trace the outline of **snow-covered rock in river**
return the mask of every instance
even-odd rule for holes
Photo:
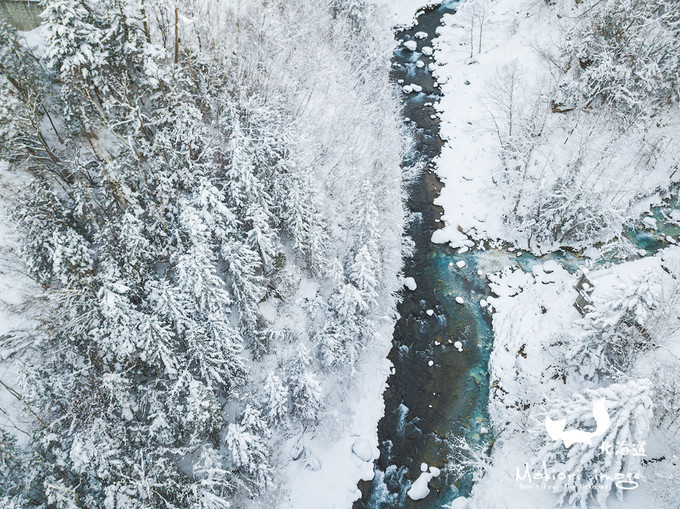
[[[403,44],[407,49],[411,51],[415,51],[417,47],[417,43],[415,41],[411,40],[409,41],[405,41]]]
[[[422,48],[422,53],[427,56],[431,56],[433,54],[433,50],[432,47],[427,46]]]
[[[447,506],[450,509],[467,509],[469,506],[469,499],[465,497],[459,497],[455,499]]]
[[[430,492],[428,485],[429,481],[440,474],[440,469],[434,467],[430,467],[429,471],[426,471],[428,465],[424,463],[421,466],[421,474],[415,482],[411,486],[407,493],[408,497],[413,500],[423,500]]]
[[[650,229],[655,230],[657,229],[657,222],[655,218],[653,217],[647,216],[642,219],[642,222],[644,226]]]
[[[409,290],[414,291],[417,289],[417,285],[415,279],[412,277],[408,277],[404,279],[404,286],[409,289]]]
[[[408,94],[408,93],[415,92],[421,92],[422,90],[422,86],[415,84],[409,84],[411,85],[406,85],[402,87],[403,91]]]

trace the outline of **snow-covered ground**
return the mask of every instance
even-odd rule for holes
[[[370,2],[376,5],[379,10],[383,13],[384,19],[390,23],[392,27],[407,26],[412,24],[418,11],[427,6],[441,3],[435,0],[370,0]]]
[[[7,216],[9,200],[8,201],[9,182],[14,178],[6,170],[4,163],[0,162],[0,359],[0,429],[8,432],[15,436],[20,444],[25,443],[31,430],[31,423],[22,412],[22,405],[17,396],[18,392],[16,358],[11,354],[15,353],[3,339],[11,331],[30,327],[30,318],[25,305],[30,299],[38,296],[40,291],[26,274],[25,269],[18,256],[16,240]]]
[[[472,239],[500,239],[537,253],[544,253],[565,245],[581,248],[593,241],[607,241],[618,233],[626,220],[637,217],[653,203],[658,203],[673,180],[677,180],[679,118],[676,107],[662,114],[655,121],[642,123],[623,132],[598,109],[558,112],[551,110],[551,101],[555,99],[558,81],[565,78],[557,72],[554,63],[564,64],[568,59],[559,53],[571,20],[580,13],[578,4],[570,11],[571,3],[548,5],[543,2],[520,0],[473,0],[462,3],[457,14],[445,16],[434,46],[438,65],[435,72],[444,95],[437,107],[441,113],[441,137],[447,142],[437,163],[437,171],[445,185],[436,203],[444,207],[445,228],[435,233],[433,240],[455,246],[472,245]],[[567,230],[573,225],[584,230],[583,223],[600,214],[598,231],[579,235]],[[548,232],[560,218],[567,225],[555,235]],[[561,200],[553,212],[547,203],[557,195]],[[502,155],[501,140],[514,147]],[[562,205],[567,210],[561,218],[558,210]],[[524,128],[534,134],[523,137]]]
[[[541,419],[556,401],[571,401],[577,393],[607,386],[613,382],[611,375],[602,379],[589,371],[588,365],[594,361],[576,347],[580,338],[588,334],[590,314],[582,317],[574,306],[577,295],[576,285],[581,273],[572,275],[553,261],[535,266],[532,272],[508,269],[491,277],[494,296],[488,300],[493,309],[494,347],[489,365],[491,385],[489,409],[497,438],[492,453],[492,465],[475,486],[470,507],[518,508],[552,506],[555,500],[553,492],[537,483],[531,488],[517,478],[523,472],[525,463],[530,465],[538,459],[537,452],[548,438]],[[652,380],[654,412],[650,433],[645,438],[645,455],[640,472],[642,479],[636,489],[627,490],[622,502],[610,496],[609,507],[674,507],[667,497],[678,485],[672,481],[680,472],[677,466],[677,447],[671,446],[678,431],[675,425],[662,416],[667,412],[677,417],[678,408],[666,385],[675,386],[680,358],[680,337],[676,307],[678,296],[677,278],[680,274],[680,248],[670,247],[655,256],[587,272],[593,287],[591,298],[596,309],[613,307],[612,302],[623,300],[637,316],[647,313],[644,322],[651,340],[635,357],[628,370],[617,374],[616,380]],[[649,316],[662,316],[663,326]]]
[[[334,410],[334,415],[330,416],[311,434],[305,434],[302,442],[296,438],[287,440],[282,450],[290,455],[286,468],[286,490],[288,494],[278,503],[278,507],[334,509],[347,508],[362,495],[357,486],[359,480],[373,480],[373,462],[378,456],[377,424],[384,412],[383,392],[391,364],[386,358],[391,346],[392,329],[386,329],[381,334],[380,348],[364,352],[355,376],[347,385],[340,385],[331,397],[338,402]],[[290,463],[290,458],[298,456],[304,447],[301,458]]]

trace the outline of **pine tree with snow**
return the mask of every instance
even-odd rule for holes
[[[269,429],[259,412],[252,407],[247,406],[241,417],[240,424],[229,424],[225,440],[233,461],[238,470],[246,472],[248,476],[243,479],[255,493],[265,487],[271,478],[269,462],[269,452],[265,442]]]
[[[366,315],[377,303],[377,287],[378,283],[377,270],[377,263],[375,250],[365,243],[359,249],[353,261],[350,271],[350,277],[352,282],[358,290],[360,297],[360,311]]]
[[[293,414],[303,421],[316,423],[320,415],[323,392],[320,385],[313,374],[309,371],[304,371],[293,377],[290,382],[292,407]]]
[[[584,330],[569,341],[569,359],[580,359],[577,368],[585,375],[589,377],[615,372],[627,372],[634,364],[640,353],[657,345],[658,338],[652,337],[649,331],[654,329],[653,323],[658,319],[656,311],[661,296],[658,289],[649,282],[659,279],[654,271],[646,271],[618,285],[608,294],[598,298],[592,307],[591,312],[586,315]]]
[[[275,425],[283,421],[287,418],[289,412],[288,403],[288,390],[283,384],[280,378],[271,372],[266,378],[263,389],[264,395],[264,406],[267,418],[270,423]]]
[[[328,238],[321,212],[321,207],[317,192],[308,177],[295,174],[290,176],[286,187],[284,216],[283,221],[284,227],[292,237],[294,248],[306,263],[310,270],[315,273],[319,273],[323,265],[327,242]]]

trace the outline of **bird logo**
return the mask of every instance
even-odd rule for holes
[[[582,443],[588,445],[592,445],[592,440],[600,437],[604,435],[609,427],[611,422],[610,417],[607,410],[605,397],[594,402],[592,411],[596,424],[596,430],[592,432],[588,432],[577,429],[571,430],[565,430],[566,423],[566,419],[562,419],[554,421],[546,416],[545,421],[545,426],[549,436],[554,440],[563,440],[565,448],[569,448],[576,443]]]

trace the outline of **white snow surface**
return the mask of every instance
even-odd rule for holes
[[[557,264],[551,266],[551,274],[546,273],[539,264],[531,273],[509,268],[489,278],[494,296],[487,299],[495,309],[493,317],[494,343],[489,364],[490,379],[492,383],[489,405],[489,411],[497,438],[492,455],[493,465],[476,485],[469,503],[471,508],[501,507],[511,509],[529,507],[551,507],[556,503],[550,490],[521,489],[516,477],[516,469],[535,458],[535,447],[540,439],[530,429],[548,400],[567,399],[575,393],[598,385],[579,376],[571,375],[564,379],[554,376],[555,365],[560,362],[559,350],[554,343],[561,338],[568,338],[580,333],[585,322],[573,305],[577,295],[575,284],[580,274],[570,274]],[[614,294],[640,281],[653,281],[655,291],[668,297],[659,300],[657,307],[666,306],[673,310],[677,299],[677,278],[680,273],[680,247],[673,246],[660,251],[657,255],[587,272],[593,287],[592,299],[596,302],[606,302]],[[676,474],[670,474],[670,465],[664,461],[643,467],[644,480],[637,489],[626,493],[622,502],[610,496],[608,508],[667,507],[655,495],[656,482],[668,475],[677,475],[677,467],[671,467]],[[671,327],[669,333],[663,336],[661,348],[647,351],[627,376],[663,380],[665,375],[657,373],[659,366],[669,359],[680,360],[680,330]],[[651,457],[668,454],[662,433],[653,433],[647,440],[647,455]],[[528,408],[517,407],[514,401],[523,401]]]
[[[532,0],[462,1],[457,13],[445,16],[433,44],[437,66],[434,72],[444,95],[436,107],[441,113],[441,136],[446,142],[436,163],[438,175],[445,185],[435,203],[444,207],[444,228],[435,232],[431,241],[438,243],[450,243],[452,247],[471,246],[469,239],[501,239],[537,253],[549,252],[560,246],[560,242],[538,244],[518,225],[508,225],[504,217],[515,205],[514,199],[497,184],[502,166],[499,140],[494,121],[500,122],[504,114],[497,97],[502,75],[515,65],[518,71],[517,98],[526,113],[531,109],[533,96],[550,78],[548,69],[538,50],[555,51],[555,42],[567,16],[557,17],[553,7]],[[662,130],[652,126],[649,132],[633,130],[620,137],[614,128],[587,114],[578,121],[569,113],[548,113],[547,122],[533,155],[527,178],[539,182],[536,186],[547,186],[556,181],[581,147],[584,138],[589,136],[590,160],[602,159],[606,161],[599,176],[581,174],[579,178],[585,179],[584,188],[593,194],[592,204],[606,203],[599,196],[615,196],[614,204],[621,220],[613,221],[597,240],[607,240],[621,230],[623,219],[637,217],[659,201],[668,187],[680,144],[675,141],[651,169],[639,171],[633,162],[645,136],[665,136],[675,140],[680,130],[680,116],[675,109],[664,113]],[[478,20],[475,21],[474,50],[470,49],[470,12],[482,2],[486,6],[481,52],[478,47]],[[587,247],[591,242],[574,242],[574,248]]]
[[[385,17],[393,27],[403,27],[410,26],[414,23],[417,13],[424,7],[440,3],[435,0],[368,0],[383,12]]]
[[[23,305],[30,297],[39,295],[39,290],[26,274],[26,270],[19,259],[17,242],[8,217],[8,192],[9,184],[16,185],[15,176],[7,172],[5,163],[0,160],[0,240],[0,300],[0,337],[15,329],[29,328],[32,320],[23,311]],[[24,445],[28,438],[27,432],[31,432],[31,422],[23,412],[22,405],[3,384],[13,389],[18,390],[17,378],[18,372],[12,350],[0,348],[0,382],[0,409],[0,428],[14,435],[20,445]]]

